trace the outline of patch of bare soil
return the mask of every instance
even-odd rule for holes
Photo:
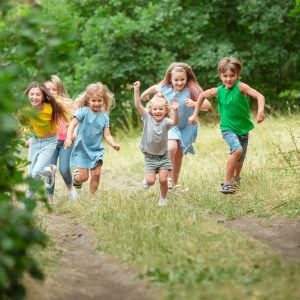
[[[45,221],[48,233],[55,243],[55,250],[59,250],[61,255],[58,263],[53,271],[46,275],[45,281],[41,283],[35,281],[30,283],[27,287],[27,300],[79,300],[92,299],[115,300],[139,300],[158,299],[157,295],[150,290],[146,283],[136,278],[136,273],[130,269],[126,269],[111,258],[105,255],[96,253],[95,248],[96,242],[94,236],[81,224],[75,225],[70,223],[69,217],[65,215],[57,215],[53,213],[45,215]]]
[[[259,218],[251,216],[246,216],[239,219],[230,220],[219,214],[212,217],[220,223],[224,223],[227,227],[244,232],[250,236],[263,242],[279,252],[285,259],[293,261],[300,262],[300,219],[296,219],[292,220],[277,216],[272,218]]]

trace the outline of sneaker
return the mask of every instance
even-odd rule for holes
[[[166,206],[167,204],[167,199],[160,197],[159,200],[158,205],[161,206]]]
[[[49,167],[46,167],[45,170],[49,171],[50,174],[46,177],[45,182],[45,187],[49,189],[53,187],[55,180],[56,166],[54,165],[49,165]]]
[[[145,177],[142,182],[142,186],[144,190],[146,190],[150,188],[150,187],[147,183]]]
[[[232,184],[226,184],[222,183],[221,185],[220,192],[224,193],[225,194],[234,194],[236,191]]]
[[[174,187],[172,178],[168,177],[168,187],[169,189],[173,189],[173,187]]]
[[[81,181],[77,181],[75,178],[76,174],[77,175],[79,171],[78,169],[75,169],[73,176],[73,181],[72,183],[74,187],[78,189],[82,188],[82,183]]]
[[[74,201],[76,201],[78,197],[78,195],[75,189],[73,187],[73,189],[69,191],[69,197],[68,195],[69,200]]]

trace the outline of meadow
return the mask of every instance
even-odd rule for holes
[[[139,277],[147,281],[153,288],[158,289],[163,299],[299,299],[300,291],[300,264],[286,259],[273,249],[241,232],[226,227],[215,220],[214,215],[221,215],[229,219],[234,219],[249,215],[258,218],[299,218],[300,210],[299,182],[300,178],[299,164],[300,115],[269,117],[250,133],[248,153],[242,174],[241,185],[236,195],[224,195],[219,192],[220,185],[224,177],[225,164],[228,157],[228,149],[221,137],[218,125],[200,124],[197,142],[195,144],[196,156],[185,156],[180,181],[181,187],[169,193],[167,207],[158,207],[159,188],[158,183],[145,192],[142,188],[143,168],[143,156],[139,149],[141,129],[124,134],[119,133],[115,139],[121,144],[120,152],[113,151],[106,145],[106,150],[100,187],[95,196],[88,195],[87,183],[80,192],[80,199],[75,202],[67,201],[66,190],[59,179],[53,211],[57,213],[71,215],[73,223],[84,223],[97,236],[97,251],[112,256],[125,265],[135,268]],[[51,268],[59,267],[55,263]]]

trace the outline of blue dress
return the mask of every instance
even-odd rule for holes
[[[184,102],[186,98],[190,98],[190,92],[189,88],[185,88],[183,91],[179,92],[174,91],[171,85],[167,85],[163,86],[159,86],[159,92],[162,93],[170,104],[174,98],[178,100],[179,104],[179,123],[171,128],[168,133],[168,139],[174,139],[179,140],[180,144],[183,154],[192,153],[190,154],[195,154],[193,146],[197,136],[197,125],[188,125],[188,118],[192,115],[194,111],[194,107],[187,107]]]
[[[71,156],[70,162],[71,166],[79,168],[85,168],[90,169],[95,168],[100,160],[103,160],[104,148],[101,144],[103,139],[103,134],[104,128],[109,127],[109,117],[106,113],[102,112],[96,113],[92,112],[88,107],[84,107],[77,110],[74,115],[79,121],[76,138]]]

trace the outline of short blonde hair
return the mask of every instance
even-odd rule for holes
[[[233,57],[225,57],[221,59],[218,65],[218,72],[219,76],[229,70],[237,74],[239,80],[242,67],[241,63],[240,62],[237,58]]]
[[[148,110],[151,115],[152,115],[151,109],[152,111],[153,104],[157,104],[164,105],[165,108],[167,112],[166,116],[169,118],[172,110],[166,99],[161,93],[158,93],[154,95],[152,99],[148,102],[147,107]]]

